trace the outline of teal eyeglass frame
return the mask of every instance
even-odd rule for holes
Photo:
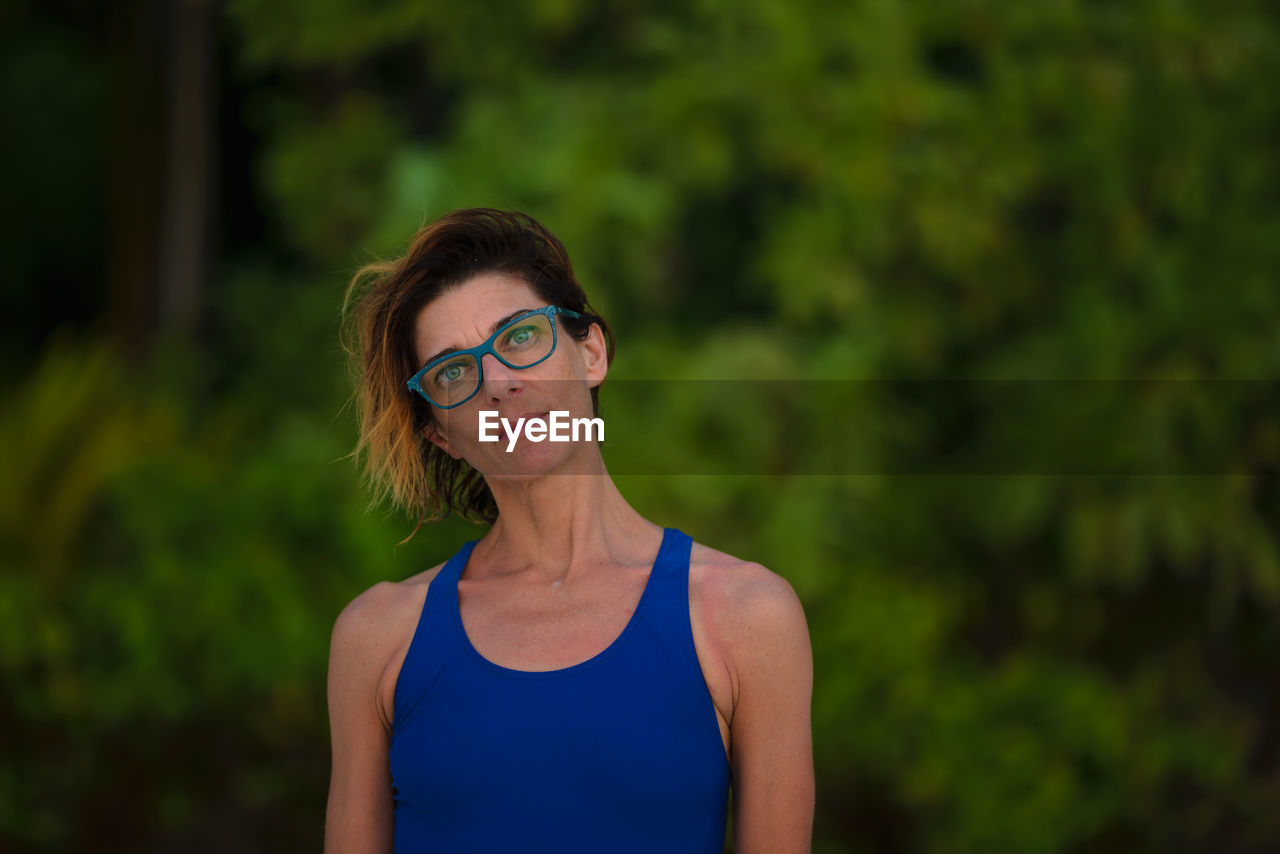
[[[504,324],[483,343],[474,347],[451,352],[434,359],[413,375],[407,382],[408,388],[422,397],[430,404],[439,409],[449,409],[465,404],[483,387],[483,356],[490,353],[501,363],[514,370],[528,369],[550,357],[555,351],[558,341],[558,326],[555,317],[558,313],[579,320],[584,316],[577,312],[556,306],[547,306],[542,308],[523,313]],[[517,366],[504,359],[495,349],[493,343],[508,329],[534,315],[544,315],[549,319],[553,335],[551,347],[545,356],[527,365]],[[420,379],[435,367],[461,355],[473,355],[478,369],[476,387],[466,398],[453,404],[441,405],[434,401],[420,385]]]

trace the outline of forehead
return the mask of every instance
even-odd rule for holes
[[[478,344],[488,338],[495,322],[517,310],[541,307],[545,302],[519,277],[501,272],[489,272],[478,275],[444,291],[420,311],[414,325],[415,349],[420,362],[442,349],[450,347],[460,349]]]

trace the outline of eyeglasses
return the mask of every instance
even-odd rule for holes
[[[548,306],[521,315],[506,323],[481,345],[447,354],[431,361],[407,381],[409,389],[421,395],[434,406],[441,409],[449,409],[465,403],[479,391],[483,381],[481,362],[484,355],[489,354],[511,369],[529,368],[548,358],[555,350],[557,335],[556,313],[580,319],[581,313],[555,306]]]

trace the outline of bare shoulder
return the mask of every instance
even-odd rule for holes
[[[706,546],[694,543],[690,560],[690,579],[691,595],[716,651],[734,675],[735,687],[740,673],[763,655],[773,655],[781,646],[799,652],[808,648],[808,627],[802,604],[790,583],[781,575],[758,563],[742,560]]]
[[[440,564],[403,581],[381,581],[351,600],[334,621],[332,639],[329,650],[330,673],[345,681],[378,680],[389,665],[402,660],[415,630],[431,582],[444,565]]]
[[[333,631],[333,650],[369,649],[378,647],[388,634],[394,634],[395,627],[409,617],[415,594],[425,593],[425,585],[414,585],[412,581],[398,582],[383,581],[375,584],[361,593],[345,606],[336,619]]]
[[[791,584],[781,575],[758,563],[743,560],[695,542],[690,559],[690,584],[709,616],[722,626],[739,626],[745,630],[762,622],[805,625],[803,607]]]

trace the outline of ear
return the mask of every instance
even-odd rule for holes
[[[586,377],[590,388],[595,388],[602,384],[607,374],[609,366],[608,361],[607,344],[600,325],[593,322],[589,327],[588,336],[581,344]]]
[[[438,428],[434,421],[430,421],[420,431],[423,438],[430,442],[450,456],[455,459],[460,459],[462,455],[454,449],[449,441]]]

